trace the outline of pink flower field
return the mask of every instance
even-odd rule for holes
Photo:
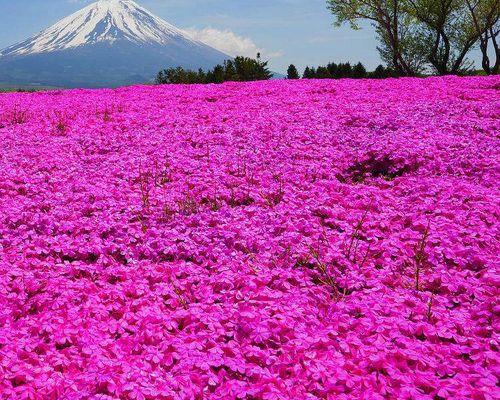
[[[423,79],[283,81],[197,86],[141,86],[117,89],[0,94],[0,399],[416,399],[499,399],[499,287],[500,77],[448,78]]]

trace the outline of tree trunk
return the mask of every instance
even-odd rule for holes
[[[490,60],[488,54],[488,44],[486,40],[486,43],[482,37],[480,40],[480,48],[482,55],[482,67],[486,74],[490,75],[492,72],[490,64]]]
[[[442,69],[445,75],[452,71],[448,71],[448,64],[450,57],[451,47],[449,39],[443,29],[441,33],[442,37],[443,37],[443,41],[445,45],[445,53],[444,57],[441,61]]]
[[[499,73],[500,65],[500,49],[496,39],[496,37],[498,34],[498,32],[494,32],[492,26],[490,29],[491,39],[495,50],[496,60],[494,67],[492,69],[492,74],[496,74],[495,75]]]
[[[475,11],[477,6],[481,3],[478,2],[473,6],[470,0],[466,0],[467,6],[473,21],[474,27],[477,33],[479,41],[480,50],[482,54],[482,67],[486,74],[489,75],[492,73],[491,63],[488,54],[488,44],[489,40],[488,31],[488,23],[484,26],[481,26]],[[488,22],[491,20],[490,15],[487,19]],[[494,12],[494,9],[491,11]]]
[[[394,35],[394,31],[390,22],[383,22],[384,29],[386,30],[389,40],[392,51],[392,55],[394,67],[398,73],[398,75],[405,76],[410,76],[414,75],[414,74],[410,67],[406,63],[400,53],[399,46],[399,42],[398,37]]]
[[[452,67],[451,74],[456,74],[460,72],[460,68],[466,56],[476,41],[477,40],[471,39],[464,47],[459,55],[455,61]]]
[[[451,45],[448,37],[442,28],[438,28],[440,29],[436,29],[436,36],[435,43],[433,47],[429,56],[429,60],[436,70],[439,75],[446,75],[450,73],[448,67],[450,52]],[[439,48],[441,42],[443,42],[445,49],[443,56],[439,54]]]

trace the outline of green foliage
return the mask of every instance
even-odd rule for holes
[[[159,72],[156,78],[156,82],[159,84],[165,84],[178,83],[187,84],[202,83],[202,77],[199,72],[188,70],[184,70],[181,66],[176,68],[171,68],[163,70]]]
[[[236,81],[238,80],[238,76],[235,64],[232,60],[227,60],[224,62],[223,75],[223,80],[226,81]]]
[[[367,77],[367,73],[366,69],[362,63],[360,62],[359,61],[352,69],[352,77],[358,79]]]
[[[315,76],[316,72],[314,68],[309,68],[311,67],[307,66],[304,71],[303,76],[304,79],[313,79]]]
[[[500,32],[499,16],[500,12],[500,0],[465,0],[466,7],[468,12],[468,19],[470,27],[473,33],[477,34],[479,38],[479,46],[482,56],[482,60],[481,64],[485,74],[498,74],[500,71],[500,47],[497,41],[497,38]],[[490,45],[492,45],[494,52],[495,61],[492,60],[489,53]]]
[[[384,67],[383,65],[379,65],[374,71],[369,73],[367,77],[374,79],[383,79],[393,77],[397,77],[397,73],[393,70],[389,68]]]
[[[359,21],[364,20],[371,21],[375,27],[379,41],[378,49],[383,60],[400,75],[413,76],[431,70],[441,75],[465,73],[473,66],[467,59],[468,54],[478,42],[483,55],[482,66],[487,73],[497,73],[500,66],[500,51],[497,39],[500,30],[499,26],[500,0],[327,0],[328,8],[334,14],[336,26],[347,22],[355,29],[359,29]],[[493,46],[497,62],[492,66],[488,54],[488,44]]]
[[[359,20],[367,20],[372,22],[376,29],[380,43],[379,50],[384,61],[397,71],[398,75],[407,76],[413,76],[420,72],[419,68],[423,61],[421,55],[413,52],[413,49],[408,48],[409,43],[413,43],[413,36],[415,33],[411,28],[411,23],[410,19],[405,17],[402,5],[406,0],[327,0],[328,8],[336,17],[335,25],[340,25],[344,23],[349,23],[353,29],[359,29]],[[413,60],[414,56],[419,56],[419,60]]]
[[[376,71],[369,73],[361,62],[359,62],[353,66],[349,62],[336,64],[333,61],[325,66],[319,66],[316,68],[306,67],[303,74],[303,79],[334,79],[351,78],[355,79],[370,78],[382,78],[392,76],[398,76],[393,70],[379,66]]]
[[[351,65],[349,64],[351,63],[339,63],[337,67],[338,73],[338,77],[341,78],[352,78],[353,76],[353,70]]]
[[[469,18],[465,8],[466,0],[405,0],[402,5],[405,14],[411,18],[414,24],[419,30],[419,41],[426,50],[427,60],[433,70],[440,75],[462,73],[471,67],[465,57],[478,40],[478,36],[471,28]]]
[[[325,79],[332,78],[329,73],[328,68],[323,66],[318,66],[316,70],[316,74],[315,78],[318,79]]]
[[[236,81],[246,81],[267,80],[272,78],[272,74],[269,70],[268,66],[268,62],[261,61],[260,53],[258,52],[256,60],[248,57],[242,57],[240,56],[235,58],[234,61],[237,77]]]
[[[45,88],[43,87],[28,87],[24,88],[22,87],[18,88],[4,87],[0,87],[0,93],[11,93],[15,92],[20,93],[32,93],[53,89],[50,87]]]
[[[287,79],[299,79],[300,77],[297,68],[295,67],[296,66],[292,64],[288,67],[287,74]]]
[[[181,67],[171,68],[160,71],[156,78],[156,84],[193,84],[216,83],[222,83],[228,81],[248,81],[267,80],[272,78],[272,74],[269,70],[268,66],[268,62],[263,62],[258,54],[256,59],[239,56],[231,60],[227,60],[221,65],[217,65],[212,69],[206,72],[201,69],[197,71],[187,70]]]

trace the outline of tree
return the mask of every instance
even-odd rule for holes
[[[232,60],[227,60],[222,64],[216,65],[213,69],[206,72],[201,68],[197,71],[190,70],[186,70],[181,67],[171,68],[160,71],[157,75],[156,80],[156,84],[176,84],[211,83],[221,83],[227,81],[244,81],[263,80],[270,79],[272,75],[267,66],[267,62],[261,61],[259,53],[257,59],[253,59],[246,57],[237,57]]]
[[[381,79],[387,77],[386,74],[385,67],[384,69],[383,65],[378,65],[375,70],[371,75],[371,77],[377,79]]]
[[[422,36],[428,49],[428,60],[436,72],[441,75],[450,74],[457,74],[467,72],[473,65],[466,57],[470,50],[478,43],[483,56],[482,65],[487,73],[493,72],[494,66],[491,70],[488,55],[488,42],[492,41],[497,57],[498,65],[500,56],[496,39],[499,31],[498,22],[500,11],[500,0],[406,0],[406,12],[415,19],[421,28]]]
[[[251,59],[253,58],[239,56],[234,59],[234,64],[236,71],[236,75],[238,76],[238,80],[242,81],[246,81],[267,80],[272,78],[272,74],[269,70],[268,66],[268,62],[262,62],[259,52],[256,59]]]
[[[160,71],[159,71],[155,79],[155,83],[158,84],[166,84],[166,70],[162,70]]]
[[[224,63],[224,81],[238,81],[239,79],[238,75],[237,75],[235,66],[233,61],[231,60],[226,60]]]
[[[184,70],[181,66],[176,68],[171,68],[163,70],[159,72],[156,78],[156,83],[161,84],[184,84],[199,83],[203,83],[203,78],[198,72],[190,70]]]
[[[338,66],[338,74],[339,78],[350,78],[352,75],[352,68],[349,62],[345,63],[339,63]]]
[[[379,65],[374,71],[368,74],[368,77],[375,79],[383,79],[387,78],[391,76],[391,74],[390,70],[385,68],[383,65]]]
[[[287,72],[287,79],[298,79],[300,78],[299,75],[297,68],[292,64],[289,65]]]
[[[314,69],[312,69],[308,66],[306,66],[306,67],[303,74],[303,78],[306,79],[310,79],[314,78],[315,73]]]
[[[383,27],[377,26],[376,31],[379,42],[377,49],[383,61],[392,69],[396,71],[398,75],[402,76],[406,75],[409,76],[418,75],[424,72],[428,63],[428,46],[423,39],[422,30],[413,17],[404,12],[401,6],[404,3],[400,2],[397,14],[397,36],[398,50],[400,54],[400,59],[404,60],[404,68],[399,65],[394,53],[394,41],[393,37],[387,29]],[[407,73],[401,73],[403,69]]]
[[[196,83],[206,83],[206,74],[203,70],[202,68],[199,68],[197,76],[198,82]]]
[[[392,77],[398,77],[398,74],[390,68],[386,68],[382,65],[378,66],[375,71],[368,73],[363,64],[359,62],[353,66],[348,62],[336,64],[337,63],[329,62],[326,67],[324,66],[319,66],[315,69],[308,66],[304,69],[303,78],[306,79],[328,79],[351,78],[357,79],[368,78],[379,78],[377,79]]]
[[[326,79],[331,78],[331,75],[330,75],[328,70],[327,67],[322,66],[318,66],[316,70],[315,78],[320,79]]]
[[[340,77],[338,71],[338,67],[336,63],[332,62],[330,62],[327,66],[327,68],[331,77],[335,79]]]
[[[352,72],[352,77],[358,79],[367,77],[367,73],[366,69],[361,62],[359,62],[353,67]]]
[[[359,20],[370,20],[375,27],[380,44],[378,48],[383,60],[400,75],[416,75],[432,68],[439,75],[464,73],[470,69],[472,64],[466,57],[478,42],[483,56],[483,67],[487,73],[494,73],[500,66],[500,53],[497,41],[499,29],[500,0],[327,0],[329,9],[336,17],[336,24],[349,23],[355,29],[359,29]],[[496,58],[495,66],[491,66],[488,56],[488,46],[490,42],[494,47]]]
[[[224,82],[225,72],[223,65],[217,64],[212,71],[213,80],[212,83],[222,83]]]
[[[500,31],[499,23],[500,5],[500,0],[465,0],[466,5],[469,12],[470,21],[472,28],[479,37],[479,47],[482,54],[482,69],[488,74],[498,74],[500,67],[500,50],[497,41],[497,37]],[[496,58],[495,63],[492,67],[488,52],[490,40],[492,42]]]
[[[413,18],[420,29],[420,40],[427,49],[427,60],[439,75],[455,74],[467,71],[472,66],[466,61],[466,56],[478,40],[479,36],[467,19],[467,13],[465,0],[406,0],[403,6],[406,13]]]
[[[348,22],[353,29],[359,29],[358,20],[368,20],[372,22],[375,27],[383,45],[380,49],[383,57],[389,61],[391,66],[396,69],[399,75],[413,76],[419,73],[420,60],[416,63],[413,57],[412,49],[406,48],[414,41],[405,36],[414,34],[413,30],[409,29],[409,18],[404,19],[405,14],[403,4],[406,0],[327,0],[329,10],[336,16],[336,26]]]

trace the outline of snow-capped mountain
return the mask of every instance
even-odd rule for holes
[[[186,68],[208,68],[230,57],[221,52],[193,39],[186,33],[153,14],[133,1],[129,0],[100,0],[61,20],[33,37],[0,51],[0,84],[37,84],[59,86],[109,86],[150,81],[160,69],[175,66],[182,66]]]
[[[112,43],[121,39],[127,40],[138,44],[143,43],[149,44],[154,43],[165,45],[174,40],[187,40],[196,43],[191,39],[184,32],[151,13],[131,0],[101,0],[88,6],[73,14],[61,20],[32,38],[10,47],[2,51],[2,55],[19,55],[63,50],[101,42],[107,42]]]

